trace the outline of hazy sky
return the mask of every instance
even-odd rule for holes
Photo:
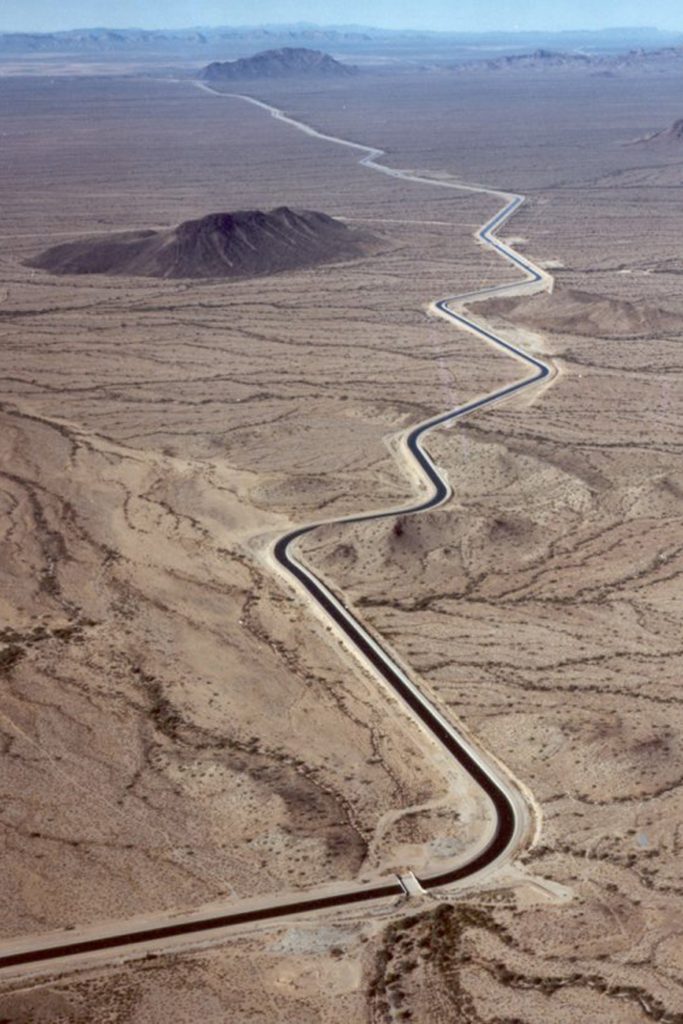
[[[683,8],[678,0],[558,0],[425,0],[406,0],[240,0],[78,0],[0,0],[0,31],[44,31],[87,26],[164,28],[197,25],[237,25],[304,20],[330,24],[358,23],[378,26],[461,30],[598,28],[614,26],[655,26],[665,29],[683,30]]]

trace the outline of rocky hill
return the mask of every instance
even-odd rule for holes
[[[552,51],[544,49],[538,49],[529,53],[510,55],[491,60],[477,61],[461,65],[459,69],[464,71],[476,68],[493,71],[536,70],[542,70],[550,68],[565,68],[586,67],[591,65],[593,58],[581,53],[571,53]]]
[[[676,331],[679,320],[677,314],[662,308],[560,286],[556,286],[552,294],[547,293],[540,296],[504,298],[485,301],[477,307],[488,316],[497,316],[532,327],[538,327],[545,332],[596,338],[620,338],[629,339],[652,336],[658,332],[665,333]]]
[[[639,48],[615,55],[583,52],[579,50],[570,52],[539,49],[526,53],[506,55],[492,59],[470,61],[452,66],[452,70],[463,74],[470,72],[507,72],[584,71],[590,74],[612,76],[622,73],[659,74],[680,73],[683,68],[683,47],[667,47],[654,50]]]
[[[260,78],[283,78],[303,76],[312,77],[342,77],[352,75],[356,69],[340,63],[324,52],[305,48],[286,47],[261,52],[249,57],[227,62],[213,62],[204,69],[200,77],[207,81],[227,81]]]
[[[352,228],[323,213],[305,210],[294,210],[283,206],[268,212],[255,210],[211,214],[200,219],[185,222],[173,229],[162,231],[147,230],[84,238],[52,247],[27,262],[28,266],[44,269],[56,274],[100,274],[170,278],[243,278],[264,275],[362,256],[376,250],[380,241],[370,233]]]

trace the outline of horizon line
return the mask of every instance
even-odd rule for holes
[[[297,21],[293,22],[269,22],[242,24],[219,23],[213,24],[194,24],[175,28],[170,26],[144,27],[140,25],[115,26],[102,24],[76,25],[69,28],[49,29],[0,29],[0,35],[52,35],[65,33],[109,31],[116,32],[179,33],[183,32],[228,29],[244,32],[259,30],[299,30],[314,29],[344,31],[362,31],[401,34],[455,36],[494,36],[498,35],[519,36],[536,34],[558,35],[574,33],[593,35],[620,32],[653,32],[665,35],[683,34],[683,26],[679,29],[662,28],[655,25],[631,24],[627,25],[619,24],[598,28],[575,27],[569,28],[530,28],[522,29],[512,28],[490,29],[439,29],[406,27],[402,28],[370,24]]]

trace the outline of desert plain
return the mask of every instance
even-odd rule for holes
[[[269,554],[274,540],[294,525],[411,503],[417,488],[396,439],[412,424],[520,378],[519,362],[429,314],[432,300],[519,279],[518,272],[472,237],[502,204],[494,196],[391,179],[358,165],[358,153],[303,134],[239,99],[206,94],[187,77],[47,75],[0,77],[2,233],[0,267],[2,518],[3,861],[2,943],[50,931],[183,911],[257,896],[434,869],[479,844],[491,822],[489,805],[277,570]],[[249,92],[319,130],[383,149],[387,165],[523,193],[527,202],[500,234],[555,277],[552,294],[476,302],[472,314],[556,367],[553,383],[431,435],[427,447],[455,491],[445,507],[414,517],[322,527],[302,541],[301,556],[358,614],[436,701],[531,795],[538,831],[513,862],[470,887],[250,929],[188,948],[0,976],[0,1019],[19,1022],[291,1021],[464,1022],[468,1024],[683,1021],[681,668],[683,272],[680,202],[683,149],[674,139],[640,141],[682,116],[676,77],[528,72],[503,77],[483,72],[365,74],[324,84],[250,83]],[[25,265],[49,245],[99,233],[163,229],[214,212],[284,206],[323,211],[382,239],[369,256],[249,280],[211,281],[56,275]]]

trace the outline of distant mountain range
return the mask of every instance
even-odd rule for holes
[[[89,28],[49,33],[0,33],[0,57],[35,54],[104,55],[153,54],[209,60],[245,57],[256,49],[315,46],[340,54],[393,57],[399,59],[462,60],[479,55],[486,58],[545,50],[607,54],[647,48],[657,49],[683,43],[683,33],[665,33],[653,28],[617,28],[599,31],[546,32],[499,32],[475,33],[400,31],[360,26],[324,26],[298,23],[286,25],[266,25],[250,27],[197,27],[180,30],[161,30]]]
[[[249,57],[227,62],[213,62],[206,67],[200,77],[205,80],[214,82],[260,78],[321,77],[345,77],[353,74],[356,69],[341,63],[324,52],[310,49],[285,47],[261,52]]]
[[[201,48],[211,43],[227,43],[260,41],[285,38],[289,39],[339,41],[356,41],[371,38],[363,33],[347,32],[333,29],[305,30],[285,30],[225,28],[175,30],[168,31],[132,29],[117,30],[100,28],[44,33],[0,33],[0,52],[69,52],[132,49],[171,49],[176,50],[180,47]]]

